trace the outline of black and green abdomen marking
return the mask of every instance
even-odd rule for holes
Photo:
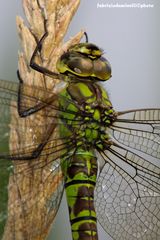
[[[66,170],[65,177],[65,186],[67,199],[68,203],[71,227],[73,240],[97,240],[98,238],[97,234],[96,215],[94,207],[94,188],[96,183],[97,169],[97,162],[95,157],[92,151],[87,151],[82,148],[78,148],[74,154],[69,161],[68,166]]]

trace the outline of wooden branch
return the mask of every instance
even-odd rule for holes
[[[62,175],[60,169],[57,169],[56,173],[51,173],[51,164],[45,164],[51,160],[44,156],[35,160],[29,161],[24,161],[22,165],[14,163],[14,175],[10,176],[9,187],[8,218],[4,233],[3,240],[24,240],[35,240],[46,239],[50,228],[55,216],[58,205],[58,199],[53,199],[57,196],[61,197],[61,193],[63,188],[62,182]],[[42,65],[53,71],[56,71],[56,62],[60,55],[72,45],[78,43],[83,35],[82,31],[67,42],[63,44],[63,40],[69,24],[73,16],[79,5],[80,0],[23,0],[23,5],[28,23],[26,26],[20,17],[17,17],[17,25],[18,31],[21,41],[23,51],[19,55],[19,68],[20,74],[24,82],[32,86],[39,86],[45,89],[53,89],[53,92],[57,93],[57,88],[58,80],[47,77],[40,73],[33,70],[29,67],[30,59],[38,41],[44,33],[44,25],[45,17],[47,17],[47,27],[48,35],[43,45],[41,57],[37,57],[37,61]],[[30,134],[24,135],[11,129],[10,136],[10,148],[12,149],[16,146],[21,150],[25,145],[26,142],[35,143],[40,141],[45,131],[45,124],[47,115],[38,113],[26,118],[20,118],[16,112],[12,112],[12,118],[11,123],[21,126],[24,130],[28,128],[30,129]],[[32,166],[37,162],[37,165],[41,160],[41,165],[46,167],[40,167],[36,170],[32,171]],[[29,126],[34,122],[37,127],[40,121],[42,128],[33,128]],[[57,137],[58,131],[55,130],[53,134]]]

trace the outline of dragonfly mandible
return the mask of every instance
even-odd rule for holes
[[[48,167],[54,176],[61,174],[62,176],[58,189],[50,200],[50,204],[45,208],[54,208],[56,213],[58,209],[64,187],[66,192],[73,240],[98,240],[97,221],[101,224],[105,231],[109,233],[113,239],[123,240],[150,239],[155,240],[160,238],[160,162],[160,109],[138,109],[118,112],[113,109],[107,93],[99,83],[108,80],[111,76],[111,65],[103,56],[102,50],[94,44],[88,42],[86,36],[86,42],[77,44],[68,49],[60,58],[57,63],[57,69],[59,73],[55,73],[37,64],[35,60],[37,53],[41,51],[41,47],[47,34],[46,32],[37,45],[31,59],[30,65],[33,69],[53,78],[57,78],[67,83],[60,93],[56,94],[49,90],[45,90],[39,87],[24,84],[18,72],[19,84],[0,80],[0,112],[4,115],[0,123],[1,131],[8,133],[10,129],[14,128],[16,132],[20,132],[31,135],[31,141],[25,143],[23,149],[18,149],[15,144],[14,148],[0,154],[0,169],[6,169],[10,161],[15,161],[13,175],[33,174],[43,168]],[[33,117],[32,127],[17,125],[11,121],[11,117],[16,108],[20,118]],[[38,126],[44,132],[38,139],[31,131],[38,125],[33,120],[37,112],[48,120],[43,124],[39,121]],[[50,158],[45,163],[38,159],[46,156]],[[23,166],[27,161],[31,165],[27,171]],[[1,142],[6,141],[5,135],[1,133]],[[32,236],[39,234],[37,229],[33,229]],[[26,193],[25,198],[29,198],[31,193]]]

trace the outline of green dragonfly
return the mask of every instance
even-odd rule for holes
[[[13,128],[18,132],[31,134],[31,141],[25,143],[23,149],[18,149],[15,143],[14,148],[0,154],[0,169],[6,169],[9,162],[14,161],[13,174],[27,175],[49,166],[50,173],[56,175],[62,173],[61,184],[50,200],[48,211],[53,207],[57,213],[64,186],[67,198],[72,235],[73,240],[98,240],[97,225],[97,219],[108,234],[114,239],[121,240],[133,239],[152,240],[160,239],[160,139],[160,109],[140,109],[118,112],[114,110],[105,89],[99,83],[111,78],[111,65],[103,56],[103,51],[97,46],[87,41],[73,46],[58,59],[57,66],[58,74],[38,65],[35,60],[37,53],[41,51],[44,35],[37,45],[30,62],[30,66],[35,70],[53,78],[66,82],[66,86],[57,94],[43,88],[26,85],[18,72],[19,84],[0,80],[0,106],[3,117],[0,121],[2,133],[6,128],[8,132]],[[16,108],[21,118],[28,118],[33,115],[33,121],[29,128],[18,125],[10,120]],[[40,138],[35,140],[35,135],[30,131],[36,127],[43,128],[43,134]],[[34,117],[37,113],[48,118],[44,124],[39,121],[37,127],[34,121]],[[27,174],[23,166],[26,162],[30,162],[30,167]],[[43,162],[36,159],[45,156],[49,157],[49,161]],[[5,136],[1,133],[1,143],[5,142]],[[33,226],[32,235],[37,234],[37,230]],[[17,105],[13,104],[17,100]]]

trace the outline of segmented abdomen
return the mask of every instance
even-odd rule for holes
[[[69,161],[68,166],[64,171],[65,173],[65,186],[67,199],[68,203],[69,211],[71,225],[73,240],[98,240],[97,229],[96,219],[96,215],[94,207],[94,188],[96,183],[97,169],[97,162],[96,158],[92,152],[93,151],[86,151],[80,148],[74,154]]]

